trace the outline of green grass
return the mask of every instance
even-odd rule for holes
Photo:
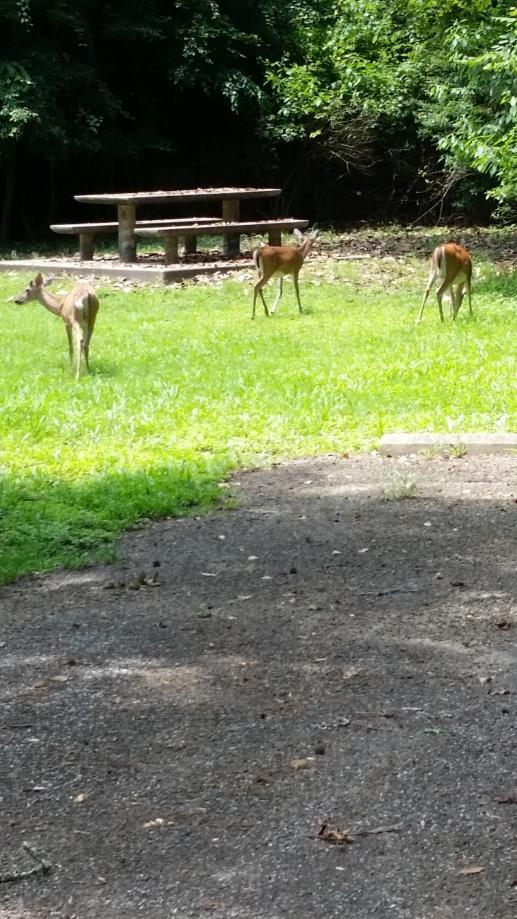
[[[117,538],[123,530],[151,518],[207,507],[224,495],[220,481],[230,470],[283,457],[374,448],[385,430],[517,430],[516,282],[510,272],[478,257],[472,321],[464,304],[456,324],[438,322],[436,300],[430,298],[422,325],[414,325],[427,273],[427,262],[408,256],[401,260],[373,258],[354,261],[315,260],[303,270],[302,296],[307,312],[298,317],[291,284],[287,284],[277,315],[268,321],[261,310],[252,324],[250,280],[228,280],[207,286],[119,288],[98,283],[101,307],[91,350],[92,374],[76,384],[69,372],[65,332],[61,323],[37,304],[20,307],[4,301],[24,285],[28,277],[0,275],[1,328],[0,407],[0,581],[25,573],[113,558]]]

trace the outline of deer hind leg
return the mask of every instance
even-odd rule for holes
[[[293,274],[293,280],[297,301],[300,315],[303,312],[301,304],[299,291],[298,276],[297,274]]]
[[[87,373],[89,373],[89,350],[90,336],[87,331],[84,336],[84,356]]]
[[[76,380],[80,380],[81,365],[81,361],[84,350],[84,338],[83,331],[78,323],[73,326],[73,335],[75,342],[75,346]]]
[[[422,321],[425,304],[426,304],[428,297],[436,278],[436,269],[433,264],[431,268],[426,289],[425,289],[421,306],[419,317],[417,321],[419,323]]]
[[[451,287],[452,305],[452,312],[453,320],[455,320],[462,304],[463,299],[464,295],[464,287],[462,282],[454,287]]]
[[[69,354],[69,359],[71,365],[73,362],[73,337],[71,328],[67,324],[66,330],[68,342]]]
[[[256,301],[258,295],[260,295],[263,305],[264,305],[265,315],[269,317],[269,312],[263,293],[262,289],[266,282],[264,275],[257,280],[254,286],[254,295],[253,302],[252,319],[256,318],[255,317]]]
[[[441,322],[444,322],[444,317],[443,313],[442,302],[443,296],[448,285],[445,280],[440,286],[437,291],[437,299],[440,317]],[[451,296],[452,294],[452,287],[451,289]]]
[[[469,317],[473,317],[472,303],[471,294],[471,284],[470,279],[467,278],[466,284],[466,288],[468,296],[469,306]]]
[[[282,295],[283,289],[283,278],[280,276],[278,279],[278,289],[277,296],[275,300],[273,305],[270,310],[271,314],[275,313],[277,306]]]

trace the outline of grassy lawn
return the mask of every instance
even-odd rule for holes
[[[22,288],[29,276],[0,274],[1,325],[0,406],[0,580],[61,565],[74,566],[113,557],[116,538],[125,529],[147,519],[211,505],[221,496],[220,480],[231,470],[283,457],[374,448],[385,430],[517,430],[517,283],[509,268],[487,256],[476,255],[472,321],[464,304],[456,324],[439,324],[435,297],[429,299],[422,325],[414,325],[428,269],[426,259],[408,254],[399,259],[384,256],[350,260],[314,259],[304,270],[301,287],[306,313],[298,317],[291,284],[287,284],[276,317],[266,321],[262,310],[251,323],[251,278],[170,288],[98,284],[101,306],[91,351],[92,375],[75,384],[69,371],[64,326],[36,303],[21,307],[4,301]],[[272,300],[272,284],[265,295]]]

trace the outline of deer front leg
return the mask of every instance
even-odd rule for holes
[[[298,276],[297,274],[293,274],[293,280],[297,301],[298,303],[299,313],[302,314],[302,308],[301,304],[299,291]]]
[[[283,278],[279,276],[278,281],[278,291],[277,296],[272,307],[270,311],[273,315],[275,313],[278,303],[282,295],[283,287]]]
[[[471,287],[470,280],[467,280],[466,285],[468,295],[469,305],[469,316],[472,317],[473,315],[471,296]]]

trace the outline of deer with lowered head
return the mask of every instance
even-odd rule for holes
[[[19,295],[13,298],[15,303],[23,304],[36,300],[52,313],[61,318],[65,325],[68,339],[70,362],[73,363],[75,350],[75,370],[76,379],[80,379],[81,365],[83,357],[87,373],[89,370],[89,347],[99,307],[99,302],[92,286],[85,282],[78,282],[69,293],[57,296],[45,290],[46,286],[53,282],[54,278],[43,279],[43,274],[39,273]]]
[[[292,275],[299,310],[302,314],[302,309],[299,292],[298,276],[304,262],[319,234],[318,230],[314,229],[306,235],[302,234],[300,230],[295,229],[294,234],[298,240],[298,244],[277,246],[263,245],[254,251],[253,256],[254,263],[258,273],[258,279],[254,286],[252,320],[255,316],[257,295],[260,295],[264,306],[266,317],[274,313],[282,295],[283,279],[286,275]],[[263,288],[272,277],[278,277],[279,282],[277,296],[274,303],[269,312],[263,293]]]
[[[452,303],[452,317],[455,321],[466,290],[469,302],[469,316],[473,315],[471,297],[472,260],[470,255],[464,247],[455,243],[447,243],[436,248],[432,255],[430,272],[426,289],[424,295],[418,322],[422,321],[424,309],[430,291],[436,280],[440,282],[436,292],[440,318],[443,323],[444,319],[442,304],[442,297],[449,287]]]

